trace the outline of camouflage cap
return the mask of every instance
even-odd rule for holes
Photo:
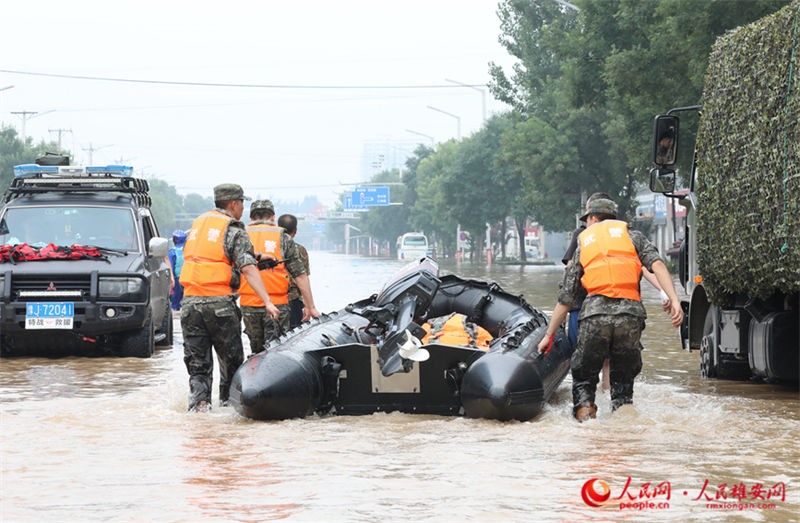
[[[617,217],[618,207],[612,200],[601,198],[588,203],[588,207],[586,213],[580,217],[581,222],[586,220],[590,214],[603,214],[610,215],[615,218]]]
[[[257,211],[268,211],[274,213],[274,206],[270,199],[264,199],[262,200],[257,200],[253,201],[250,207],[250,212]]]
[[[251,198],[245,196],[241,185],[228,183],[215,186],[213,191],[214,193],[214,201],[245,200],[251,200]]]

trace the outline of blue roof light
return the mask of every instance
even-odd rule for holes
[[[129,166],[121,165],[108,165],[106,166],[100,166],[86,167],[87,174],[106,174],[122,176],[128,177],[133,174],[133,167]]]
[[[34,164],[24,164],[15,166],[13,168],[15,178],[20,178],[31,177],[40,174],[58,174],[58,166],[41,166]]]

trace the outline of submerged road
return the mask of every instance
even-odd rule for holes
[[[275,519],[330,521],[461,521],[567,521],[624,520],[797,521],[800,510],[800,404],[797,388],[700,379],[697,354],[681,351],[677,334],[660,308],[657,293],[645,282],[642,295],[650,317],[643,335],[644,368],[635,385],[634,403],[611,415],[608,393],[598,395],[599,419],[580,425],[571,418],[570,377],[565,380],[541,416],[526,423],[398,414],[315,418],[265,423],[242,419],[230,408],[218,408],[215,390],[213,413],[203,415],[186,413],[188,387],[178,321],[173,348],[160,348],[153,359],[75,358],[54,359],[28,358],[0,360],[0,521],[261,521]],[[374,293],[403,263],[311,252],[312,286],[319,310],[327,312]],[[442,270],[467,278],[492,280],[550,314],[562,267],[442,265]],[[610,488],[609,506],[591,507],[581,496],[589,490],[602,496],[602,482]]]

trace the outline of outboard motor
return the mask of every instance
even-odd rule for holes
[[[379,361],[382,375],[389,376],[398,372],[410,372],[414,361],[426,361],[428,353],[416,342],[425,333],[413,320],[424,316],[428,309],[439,287],[438,265],[433,259],[426,257],[408,265],[398,273],[385,285],[372,304],[364,307],[348,306],[347,311],[367,318],[370,322],[370,327],[376,327],[385,334],[378,346]]]

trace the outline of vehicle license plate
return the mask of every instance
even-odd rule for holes
[[[74,302],[32,302],[27,304],[26,311],[26,329],[73,329],[74,306]]]

